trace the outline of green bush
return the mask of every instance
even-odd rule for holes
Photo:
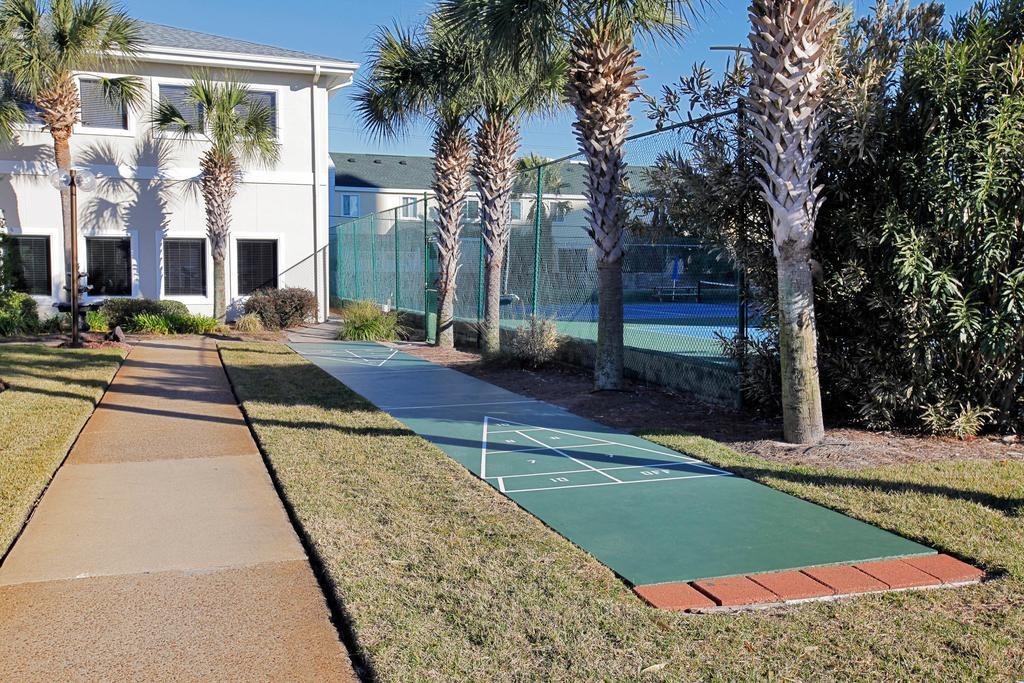
[[[111,298],[106,300],[100,310],[106,318],[110,329],[119,326],[126,330],[130,328],[134,317],[141,314],[164,316],[171,315],[186,316],[190,315],[188,309],[183,303],[171,300],[161,300],[126,298]]]
[[[510,348],[511,356],[527,367],[538,368],[552,361],[555,357],[562,343],[562,339],[559,334],[554,320],[532,317],[526,325],[516,328],[511,341]]]
[[[187,314],[168,314],[138,313],[127,324],[124,329],[130,333],[163,335],[172,334],[207,334],[214,331],[219,325],[217,320],[208,316]]]
[[[315,319],[317,312],[317,303],[316,296],[311,290],[293,287],[291,288],[259,290],[250,294],[244,305],[245,313],[258,315],[265,328],[277,330],[297,326]]]
[[[41,325],[38,314],[37,302],[29,295],[8,290],[0,290],[0,336],[29,335],[39,333]]]
[[[400,324],[398,311],[383,312],[375,302],[369,301],[346,302],[340,313],[341,325],[338,335],[338,340],[359,341],[393,341],[407,336],[407,329]]]
[[[102,310],[91,310],[86,312],[86,321],[90,331],[99,333],[106,332],[110,330],[108,319]]]

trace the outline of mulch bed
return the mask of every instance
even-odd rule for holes
[[[629,431],[644,429],[666,429],[687,431],[728,445],[738,451],[787,464],[855,469],[883,465],[975,459],[984,460],[1024,460],[1024,444],[1016,437],[987,436],[969,440],[868,431],[849,427],[829,427],[822,443],[811,446],[799,446],[783,443],[779,420],[767,420],[743,411],[704,403],[688,396],[628,380],[623,392],[593,392],[590,372],[572,366],[554,365],[537,370],[530,370],[505,363],[483,363],[478,352],[463,350],[446,350],[415,343],[399,344],[403,351],[460,371],[515,392],[562,406],[573,412],[602,423]]]

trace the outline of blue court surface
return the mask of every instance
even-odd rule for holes
[[[517,394],[381,344],[297,340],[290,343],[294,350],[434,444],[457,462],[635,585],[674,582],[930,554],[933,550],[843,515],[745,479],[695,458],[577,416],[559,407]]]

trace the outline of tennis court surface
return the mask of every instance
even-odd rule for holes
[[[751,575],[834,565],[860,565],[872,562],[914,568],[910,562],[936,559],[931,549],[888,532],[735,475],[694,458],[577,416],[559,407],[519,395],[451,369],[445,368],[389,347],[368,343],[309,341],[310,337],[297,337],[290,343],[293,349],[434,444],[459,463],[636,586],[672,584]],[[880,589],[895,587],[894,583],[874,583]],[[917,558],[898,563],[884,562],[896,558]]]

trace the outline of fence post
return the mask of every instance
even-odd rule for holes
[[[374,301],[379,303],[377,275],[376,250],[376,230],[375,226],[376,220],[376,216],[371,215],[369,225],[371,273],[371,294]]]
[[[400,256],[399,233],[399,209],[396,208],[394,214],[394,230],[395,234],[394,239],[395,278],[395,292],[394,307],[396,311],[399,310],[400,290]]]
[[[427,327],[428,311],[428,302],[427,291],[429,288],[429,259],[428,236],[428,194],[424,191],[423,198],[424,203],[423,212],[423,243],[424,265],[424,283],[423,300],[424,330],[426,331]]]
[[[536,318],[538,311],[539,281],[540,253],[540,233],[542,220],[543,196],[543,166],[539,166],[537,170],[536,203],[535,220],[534,253],[533,291],[532,308],[532,317]]]
[[[483,235],[481,229],[479,245],[478,301],[478,324],[482,321],[485,311],[485,303],[484,299],[485,293],[485,278],[484,274],[485,260],[485,252]],[[478,343],[481,341],[478,337]],[[478,328],[478,336],[480,336]]]
[[[360,300],[359,274],[358,241],[357,230],[358,221],[353,221],[352,225],[353,241],[353,266],[354,288],[354,300]]]

